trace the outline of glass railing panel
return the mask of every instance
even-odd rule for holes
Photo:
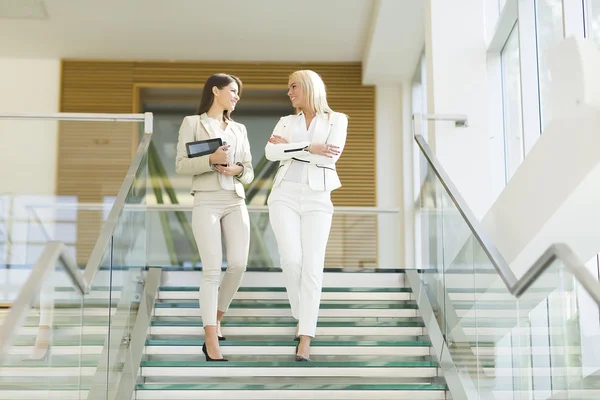
[[[138,141],[138,132],[144,124],[143,116],[131,116],[92,114],[57,114],[10,116],[4,113],[0,118],[0,136],[10,135],[14,156],[13,170],[0,171],[1,195],[12,195],[13,201],[6,204],[0,198],[0,232],[8,231],[12,238],[12,259],[6,263],[21,264],[26,262],[25,256],[35,261],[44,244],[44,235],[38,231],[27,230],[27,220],[34,218],[30,211],[31,207],[64,202],[81,203],[86,202],[101,203],[106,202],[110,207],[128,168],[131,152],[131,143]],[[43,224],[46,232],[53,236],[66,236],[65,244],[70,247],[76,240],[81,243],[76,253],[78,263],[84,266],[102,224],[102,218],[79,216],[80,223],[74,231],[69,223],[63,231],[63,223]],[[58,136],[61,144],[61,157],[56,161],[55,156]],[[36,171],[30,174],[14,173],[19,170]],[[2,215],[6,214],[17,220],[7,221]],[[46,215],[38,215],[43,222]],[[20,132],[32,133],[28,137]],[[52,219],[61,220],[55,214]],[[0,233],[0,241],[4,235]]]
[[[522,314],[519,330],[522,341],[518,352],[519,358],[514,363],[522,373],[519,388],[526,392],[531,399],[563,398],[570,399],[586,399],[597,398],[600,394],[600,380],[598,374],[600,367],[597,339],[600,332],[597,328],[600,314],[597,303],[586,301],[587,295],[562,261],[555,260],[518,301]]]
[[[76,289],[65,271],[64,265],[59,262],[43,278],[41,288],[24,318],[24,322],[13,338],[0,362],[0,393],[6,398],[22,399],[31,398],[43,398],[51,390],[60,391],[68,396],[77,396],[78,392],[82,396],[68,398],[85,398],[96,369],[96,360],[100,347],[88,348],[85,339],[86,334],[85,325],[93,322],[90,318],[106,318],[102,316],[86,316],[83,312],[84,300],[82,294]],[[3,313],[3,322],[8,311]]]
[[[378,234],[392,235],[393,231],[380,229],[382,223],[397,226],[399,217],[397,210],[382,210],[363,208],[349,208],[339,207],[334,214],[327,248],[325,268],[349,268],[353,269],[370,268],[399,268],[397,264],[380,265],[379,259],[383,256],[378,248]],[[201,266],[201,262],[191,228],[192,220],[192,206],[153,205],[148,207],[148,264],[155,266],[172,266],[195,267]],[[276,241],[269,219],[268,207],[264,206],[248,206],[250,221],[250,247],[248,268],[267,269],[278,268],[280,264]],[[226,260],[226,249],[223,248],[223,260]]]
[[[518,299],[512,295],[498,275],[492,263],[477,239],[472,236],[471,240],[474,276],[474,300],[470,307],[470,318],[462,324],[465,331],[469,332],[471,339],[471,350],[476,357],[478,371],[476,377],[476,386],[481,396],[495,396],[498,392],[504,395],[514,391],[519,377],[515,375],[514,364],[514,353],[515,343],[520,339],[518,327],[519,317],[523,311],[519,309]]]
[[[329,268],[398,268],[399,264],[387,262],[382,266],[378,261],[386,250],[379,246],[379,235],[383,234],[387,237],[398,233],[399,215],[396,210],[384,210],[373,208],[348,208],[340,207],[334,214],[325,265]],[[188,205],[152,204],[148,210],[138,205],[134,208],[140,212],[147,211],[146,222],[152,246],[148,246],[149,265],[162,266],[201,266],[191,226],[192,207]],[[105,221],[111,208],[111,204],[95,203],[70,203],[60,200],[51,204],[29,206],[31,214],[43,216],[43,225],[40,218],[27,220],[27,230],[41,232],[50,240],[69,241],[71,254],[76,254],[79,241],[71,233],[95,215]],[[248,206],[251,224],[251,246],[248,266],[252,268],[274,268],[279,262],[275,239],[270,224],[267,206]],[[59,224],[64,225],[59,233],[53,229]],[[135,209],[128,205],[129,213]],[[385,258],[396,260],[392,255]],[[153,201],[152,193],[148,191]]]
[[[36,200],[34,196],[22,196],[0,195],[0,269],[2,276],[2,286],[0,290],[0,301],[4,304],[9,304],[13,301],[28,278],[35,262],[37,261],[49,239],[45,228],[40,220],[32,217],[30,205],[38,201],[52,201],[54,196],[47,196]]]
[[[12,136],[10,142],[14,151],[9,156],[14,156],[13,168],[0,171],[0,270],[4,286],[0,291],[0,303],[10,303],[30,273],[31,269],[49,240],[58,240],[63,242],[80,266],[85,266],[99,233],[106,214],[98,210],[81,210],[74,205],[88,202],[105,205],[110,209],[127,170],[131,153],[130,145],[137,140],[138,132],[144,124],[144,116],[84,114],[14,115],[2,114],[0,118],[0,135]],[[52,153],[56,150],[57,136],[61,143],[61,155],[57,164]],[[14,173],[21,170],[37,171],[30,174]],[[59,204],[72,206],[67,209],[61,208]],[[23,131],[33,135],[21,135]]]
[[[421,164],[421,173],[426,177],[419,193],[417,228],[420,232],[419,246],[421,258],[420,267],[426,271],[420,275],[424,289],[436,315],[436,319],[448,346],[448,351],[457,373],[465,379],[471,381],[476,388],[479,384],[479,379],[485,376],[485,365],[481,362],[489,358],[489,338],[485,338],[487,346],[478,347],[478,342],[484,339],[478,328],[478,313],[482,311],[490,315],[490,309],[483,311],[494,304],[483,304],[479,308],[477,302],[479,294],[477,283],[478,273],[485,269],[476,257],[475,250],[477,243],[468,226],[454,204],[451,197],[438,178],[430,165],[423,158]],[[493,330],[493,326],[487,332]]]
[[[96,304],[104,305],[110,317],[103,326],[98,327],[98,332],[110,333],[104,338],[104,351],[99,362],[101,367],[95,377],[95,396],[114,398],[121,378],[132,379],[133,371],[123,371],[128,344],[136,316],[143,287],[142,274],[147,264],[148,219],[146,205],[149,182],[147,156],[144,155],[134,178],[132,186],[124,199],[125,205],[120,214],[116,216],[116,223],[101,257],[100,269],[92,282],[92,292],[89,298],[86,297],[85,311],[90,312]],[[96,248],[93,250],[90,263],[94,261]],[[113,222],[111,215],[107,220],[107,225]]]
[[[463,381],[464,387],[475,388],[478,398],[515,399],[583,399],[600,398],[600,310],[561,261],[555,260],[520,297],[515,296],[500,276],[489,254],[459,211],[453,198],[428,163],[421,173],[427,174],[416,204],[416,216],[422,287],[436,314],[436,319],[444,337],[452,363],[448,363]]]
[[[101,398],[116,386],[122,373],[122,363],[141,291],[140,274],[146,263],[146,219],[143,206],[147,201],[148,173],[147,148],[151,136],[144,133],[152,130],[152,115],[54,114],[29,116],[3,114],[1,131],[14,132],[23,131],[40,133],[39,139],[33,148],[26,141],[28,167],[41,171],[29,178],[5,170],[2,179],[4,192],[0,197],[0,260],[2,285],[0,302],[12,307],[6,314],[6,329],[21,326],[17,316],[20,305],[30,300],[19,301],[17,294],[41,281],[43,286],[27,314],[24,327],[19,328],[9,351],[1,353],[0,383],[21,384],[20,392],[2,391],[2,398],[88,398],[88,390],[101,392],[93,398]],[[30,275],[32,271],[39,275],[45,258],[59,247],[77,261],[68,261],[69,270],[78,287],[91,290],[83,296],[70,282],[71,277],[58,266],[47,277]],[[55,183],[55,165],[49,166],[44,152],[55,147],[57,133],[63,142],[65,154],[59,161],[60,174]],[[135,168],[128,170],[131,153],[130,144],[140,139],[141,144],[134,158]],[[78,196],[64,195],[59,196],[43,195],[56,192],[62,193],[78,193]],[[135,213],[120,211],[124,204],[135,208]],[[82,156],[82,149],[94,148],[93,154]],[[125,191],[119,189],[125,178]],[[16,195],[12,193],[31,193],[36,195]],[[100,246],[92,253],[100,237]],[[115,151],[122,153],[115,160]],[[83,275],[77,274],[77,264]],[[40,342],[44,350],[40,356]],[[3,331],[3,337],[11,336]]]

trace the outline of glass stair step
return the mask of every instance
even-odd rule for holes
[[[72,346],[104,346],[104,340],[98,339],[89,339],[87,338],[82,340],[80,337],[62,337],[58,338],[52,338],[52,347],[65,346],[65,347]],[[14,346],[33,346],[35,342],[35,338],[31,338],[20,337],[14,342]]]
[[[345,287],[324,287],[321,291],[330,293],[335,292],[368,293],[412,293],[411,289],[407,287],[387,288],[383,288],[377,287],[369,288],[355,287],[357,288]],[[286,291],[285,287],[240,287],[238,291],[241,292],[276,292],[285,293]],[[169,292],[180,292],[184,291],[199,292],[199,286],[161,286],[158,291]]]
[[[180,400],[195,399],[212,399],[231,400],[235,399],[254,400],[329,399],[362,400],[368,399],[391,400],[441,400],[445,399],[446,386],[437,384],[356,384],[336,385],[326,384],[322,385],[314,384],[274,384],[261,385],[253,384],[227,384],[221,385],[199,384],[143,384],[137,385],[136,400],[157,400],[176,399]]]
[[[355,341],[332,341],[315,339],[311,343],[311,347],[403,347],[430,347],[432,342],[426,341],[379,341],[373,340]],[[228,340],[219,342],[220,346],[231,347],[257,346],[278,347],[285,347],[290,345],[290,341],[263,341],[259,340],[249,341],[239,341]],[[202,346],[204,340],[146,340],[146,346]]]
[[[430,343],[425,341],[344,341],[314,340],[311,344],[311,355],[316,356],[333,356],[337,355],[345,357],[370,356],[416,357],[430,356]],[[284,341],[266,341],[254,340],[242,341],[229,340],[220,342],[222,352],[226,355],[251,355],[272,356],[293,354],[296,343],[290,340]],[[145,354],[150,355],[202,355],[203,340],[147,340]]]
[[[276,390],[280,389],[303,390],[398,390],[445,390],[447,385],[437,384],[353,384],[341,385],[339,384],[325,385],[297,383],[291,387],[287,384],[221,384],[217,385],[195,384],[140,384],[136,385],[136,390],[171,390],[175,389],[180,390]]]
[[[317,327],[353,327],[357,328],[364,327],[382,328],[389,327],[424,327],[424,322],[419,319],[410,319],[406,320],[399,320],[377,321],[364,323],[358,322],[344,322],[318,321]],[[258,321],[249,322],[245,321],[233,322],[229,320],[222,322],[222,327],[261,327],[265,328],[274,327],[295,327],[296,323],[292,320],[288,321],[282,321],[278,318],[270,319],[265,318]],[[195,320],[184,321],[180,320],[166,321],[151,321],[151,326],[190,327],[202,327],[201,321]]]
[[[422,335],[424,331],[424,322],[420,320],[407,318],[403,320],[393,319],[382,321],[318,321],[316,336],[359,336],[363,337],[371,335],[376,336],[415,336]],[[222,327],[224,336],[278,336],[295,335],[296,324],[292,319],[285,321],[280,318],[272,319],[267,317],[252,321],[246,319],[239,321],[224,321]],[[193,320],[152,320],[150,328],[150,335],[199,335],[203,334],[202,322],[195,317]]]
[[[360,377],[380,377],[397,378],[401,377],[432,378],[437,376],[437,363],[432,361],[380,362],[314,362],[296,362],[292,360],[287,362],[265,361],[251,361],[245,362],[241,361],[219,362],[193,361],[141,361],[141,377],[180,377],[184,376],[195,377],[207,376],[221,377],[226,376],[230,378],[267,376],[274,377],[286,376],[295,377],[329,376]]]
[[[371,309],[375,310],[382,309],[409,309],[413,310],[418,309],[417,303],[412,302],[400,303],[366,302],[362,303],[357,301],[350,303],[333,303],[323,302],[319,305],[321,310],[332,309]],[[256,301],[237,301],[235,300],[231,303],[230,308],[239,308],[262,309],[269,308],[286,309],[290,309],[289,302],[282,302],[264,301],[260,302]],[[155,308],[186,308],[199,309],[199,301],[183,301],[169,300],[156,303]]]
[[[332,317],[381,318],[400,318],[415,317],[419,315],[417,305],[411,302],[402,303],[364,302],[355,302],[354,303],[322,302],[319,314],[322,318]],[[259,301],[233,301],[228,311],[228,318],[244,316],[253,317],[291,317],[291,310],[289,302]],[[200,307],[198,301],[167,300],[156,303],[154,314],[158,316],[191,316],[200,317]]]
[[[75,384],[71,389],[68,385],[62,385],[67,387],[58,387],[54,388],[51,386],[46,388],[34,389],[30,388],[16,389],[12,389],[0,387],[0,400],[85,400],[88,396],[88,390],[84,389],[80,390]]]
[[[374,288],[324,287],[322,290],[322,301],[337,300],[373,300],[404,301],[413,299],[412,292],[409,288]],[[284,287],[241,287],[233,299],[240,300],[265,299],[281,300],[286,301],[288,298]],[[157,296],[160,299],[180,299],[197,300],[199,288],[196,286],[168,286],[162,287]]]
[[[338,354],[324,354],[312,348],[310,358],[312,362],[340,363],[357,362],[394,362],[427,361],[432,359],[428,352],[422,352],[422,354],[414,354],[397,352],[393,353],[389,352],[385,354],[363,354],[356,352],[345,351]],[[290,346],[289,348],[281,347],[271,349],[263,347],[261,348],[256,348],[254,354],[247,352],[242,352],[244,348],[221,347],[222,355],[231,362],[242,362],[246,363],[267,362],[288,362],[295,361],[295,346]],[[185,353],[146,354],[144,358],[147,361],[160,361],[167,362],[171,361],[184,362],[204,362],[205,358],[200,349],[198,351]]]

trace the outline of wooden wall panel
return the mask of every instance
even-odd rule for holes
[[[327,85],[329,104],[335,110],[349,115],[348,137],[344,153],[337,165],[343,187],[332,194],[334,204],[340,206],[376,206],[375,143],[375,87],[361,85],[362,68],[360,63],[235,63],[213,62],[158,62],[63,60],[62,76],[61,112],[132,113],[133,109],[135,84],[186,85],[200,85],[213,73],[224,72],[236,75],[249,87],[286,86],[289,74],[298,69],[312,69],[321,75]],[[59,157],[57,194],[79,195],[82,201],[101,201],[104,196],[116,195],[134,151],[133,130],[129,127],[121,129],[107,126],[90,128],[62,124],[59,133]],[[376,219],[358,224],[361,228],[343,232],[345,219],[335,218],[326,264],[338,267],[342,263],[358,265],[376,257]],[[81,260],[87,259],[89,243],[81,247]],[[89,221],[78,229],[98,229]],[[94,236],[81,234],[87,239]]]

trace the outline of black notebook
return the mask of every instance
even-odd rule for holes
[[[217,149],[223,145],[221,138],[214,138],[216,139],[211,139],[186,143],[186,146],[188,157],[191,158],[202,156],[214,153]]]

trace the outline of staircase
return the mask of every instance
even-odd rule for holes
[[[221,343],[223,355],[231,361],[227,363],[206,363],[201,350],[203,337],[198,300],[198,286],[182,286],[200,283],[200,272],[164,271],[163,285],[158,294],[134,397],[135,400],[235,399],[446,399],[446,387],[439,375],[438,365],[430,355],[430,344],[411,292],[405,285],[402,272],[326,272],[317,335],[313,342],[310,363],[295,363],[295,324],[288,304],[281,272],[248,272],[222,324],[223,333],[228,339]]]
[[[93,287],[92,291],[86,298],[84,304],[71,287],[61,286],[56,288],[51,347],[47,358],[39,360],[28,360],[29,356],[32,352],[39,325],[39,305],[35,304],[19,333],[19,337],[10,349],[6,360],[0,369],[0,400],[82,400],[87,399],[102,359],[102,354],[109,328],[110,320],[116,314],[120,287],[113,287],[113,292],[106,286]],[[129,324],[134,325],[136,308],[131,306]],[[13,277],[25,274],[25,270],[13,271]],[[0,320],[8,313],[8,309],[3,309],[0,313]],[[105,275],[104,271],[98,275]]]

